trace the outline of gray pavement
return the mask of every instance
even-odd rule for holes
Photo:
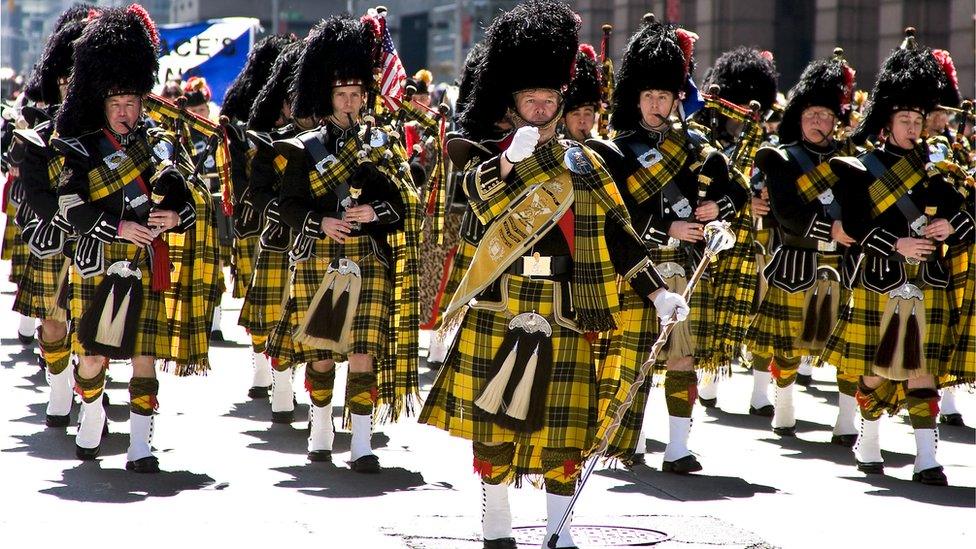
[[[60,547],[81,542],[102,548],[221,542],[223,547],[296,546],[378,548],[480,548],[480,489],[472,470],[469,444],[411,420],[378,428],[373,441],[385,470],[377,476],[356,475],[347,469],[349,434],[338,433],[332,464],[308,464],[305,455],[308,395],[299,390],[295,424],[271,425],[269,403],[247,398],[251,372],[246,333],[235,324],[241,301],[224,297],[223,332],[229,341],[212,347],[213,371],[207,377],[177,378],[162,373],[155,445],[163,473],[145,476],[124,471],[127,438],[127,381],[132,371],[122,363],[110,367],[110,432],[95,463],[74,460],[74,428],[45,429],[46,386],[32,347],[24,348],[16,338],[16,316],[10,312],[13,287],[3,282],[0,291],[0,547]],[[942,427],[939,455],[952,486],[939,488],[910,483],[915,444],[906,417],[888,418],[881,430],[887,476],[870,478],[855,471],[850,450],[829,445],[837,395],[830,369],[816,370],[813,385],[797,392],[798,437],[784,440],[771,433],[768,420],[747,415],[751,377],[740,370],[721,385],[718,410],[697,409],[690,444],[704,466],[702,473],[684,478],[659,472],[668,421],[660,388],[653,390],[653,412],[649,417],[648,465],[632,469],[601,467],[586,487],[576,512],[577,542],[588,549],[646,542],[659,532],[666,538],[658,548],[750,547],[965,547],[973,543],[976,500],[976,442],[973,428]],[[538,547],[539,529],[545,523],[545,494],[529,486],[516,490],[511,499],[520,547]],[[976,396],[961,391],[960,407],[969,422],[976,425]],[[434,375],[425,369],[421,372],[426,387]],[[6,281],[7,263],[0,267],[0,280]],[[341,367],[336,387],[342,387],[344,372]]]

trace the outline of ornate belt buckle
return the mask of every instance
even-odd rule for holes
[[[522,270],[523,276],[552,276],[551,257],[547,256],[543,257],[537,252],[530,256],[522,256],[523,263]]]
[[[664,250],[676,250],[680,246],[680,242],[678,239],[669,236],[667,243],[659,246],[659,249]]]
[[[836,252],[837,248],[837,242],[832,240],[830,242],[826,242],[818,240],[817,243],[817,250],[820,252]]]
[[[921,215],[910,224],[911,230],[918,236],[923,236],[923,232],[927,224],[928,220],[925,215]]]
[[[893,299],[897,298],[905,300],[912,299],[924,301],[924,295],[921,289],[916,285],[909,283],[905,283],[894,290],[888,292],[889,298]]]

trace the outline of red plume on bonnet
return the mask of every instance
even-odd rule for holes
[[[843,63],[844,90],[841,102],[842,108],[845,112],[852,107],[855,83],[855,70],[846,63]]]
[[[127,12],[134,14],[141,19],[144,26],[154,46],[159,47],[160,40],[157,28],[151,17],[144,7],[138,4],[132,4],[126,8]]]
[[[686,75],[687,73],[693,56],[694,46],[699,37],[696,33],[682,28],[675,29],[678,45],[682,51],[684,59],[684,68]]]
[[[932,52],[933,55],[939,63],[950,83],[954,88],[958,88],[958,79],[956,70],[952,59],[948,51],[939,49],[933,49]]]
[[[579,47],[579,51],[584,54],[592,60],[596,61],[596,54],[595,50],[592,45],[585,43],[581,43]]]

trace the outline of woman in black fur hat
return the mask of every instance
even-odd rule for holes
[[[709,145],[704,135],[687,127],[678,108],[688,84],[695,36],[687,31],[645,16],[644,24],[629,40],[619,71],[612,100],[611,126],[619,132],[612,143],[600,142],[599,148],[620,190],[661,277],[671,286],[683,287],[699,261],[704,247],[704,227],[707,222],[732,218],[746,199],[745,191],[731,182],[726,157]],[[669,420],[669,441],[664,454],[662,471],[684,474],[701,470],[701,466],[687,446],[698,381],[697,368],[711,376],[717,375],[710,362],[713,305],[708,281],[701,281],[692,296],[690,321],[677,327],[665,352],[658,355],[659,368],[665,371],[664,387]],[[621,347],[625,363],[641,364],[643,355],[656,339],[660,327],[650,303],[636,292],[626,292],[623,296],[625,310],[629,311],[630,323],[613,334],[614,344]],[[641,436],[631,446],[618,448],[621,454],[633,453],[632,462],[644,462],[645,437]],[[627,421],[638,427],[643,423],[646,389],[633,407]]]
[[[126,469],[142,473],[159,472],[158,461],[150,449],[159,382],[155,378],[155,362],[172,358],[170,321],[165,310],[163,292],[169,288],[169,253],[161,234],[169,231],[184,232],[195,222],[195,211],[181,175],[172,168],[158,168],[160,150],[150,145],[142,109],[143,98],[156,82],[158,39],[155,26],[141,5],[132,5],[127,8],[110,9],[88,24],[75,44],[74,65],[65,100],[57,116],[58,139],[53,143],[66,158],[58,190],[59,212],[79,235],[70,270],[71,288],[70,312],[74,328],[73,349],[81,358],[75,373],[77,389],[83,399],[81,423],[76,441],[77,456],[85,461],[97,457],[106,416],[102,403],[107,362],[105,353],[112,352],[112,358],[132,360],[133,375],[130,381],[130,441]],[[136,266],[142,296],[140,313],[129,315],[124,301],[115,313],[112,294],[101,304],[96,293],[107,274],[129,271],[136,252],[149,259]],[[149,197],[168,186],[161,204]],[[81,337],[82,332],[94,335],[91,339]]]
[[[856,394],[861,414],[858,439],[854,447],[858,470],[870,474],[882,474],[884,467],[877,428],[885,411],[894,416],[903,405],[907,409],[917,447],[912,480],[933,485],[947,485],[947,478],[936,458],[939,402],[937,383],[971,383],[976,377],[976,365],[949,363],[953,333],[949,324],[952,305],[949,264],[942,245],[972,242],[974,231],[973,213],[966,211],[962,198],[934,167],[929,148],[921,137],[925,117],[941,100],[946,80],[931,49],[919,46],[910,27],[902,46],[891,53],[880,70],[867,111],[853,135],[855,142],[877,135],[878,147],[855,158],[835,158],[829,163],[841,179],[841,220],[845,231],[857,242],[847,252],[845,273],[853,291],[821,358],[851,375],[861,376]]]
[[[633,381],[635,364],[595,371],[590,343],[598,333],[617,327],[621,313],[617,284],[618,275],[656,305],[662,317],[688,314],[683,298],[669,291],[658,276],[628,218],[612,180],[594,153],[579,143],[558,139],[555,132],[564,108],[564,94],[578,50],[578,18],[564,3],[548,0],[532,0],[497,17],[487,32],[483,61],[477,66],[471,93],[459,115],[459,124],[470,136],[492,137],[499,121],[507,118],[516,129],[496,144],[501,153],[467,142],[467,150],[478,149],[476,159],[467,164],[461,179],[479,229],[475,239],[476,248],[442,320],[445,332],[458,325],[457,339],[428,396],[420,421],[472,441],[475,468],[482,480],[484,548],[515,548],[507,487],[527,475],[541,477],[547,493],[547,540],[558,533],[558,547],[574,547],[568,522],[556,532],[574,494],[583,454],[595,445],[612,399],[600,400],[602,387],[612,395]],[[634,437],[633,429],[623,426],[617,438]]]
[[[746,344],[753,355],[753,392],[765,395],[771,376],[776,380],[775,403],[772,424],[774,432],[782,436],[794,436],[796,423],[793,402],[793,390],[801,357],[819,355],[837,319],[838,311],[849,295],[841,284],[841,256],[854,240],[843,231],[839,197],[842,190],[828,163],[831,157],[850,154],[854,150],[850,143],[834,140],[837,129],[847,125],[852,106],[854,87],[854,70],[847,65],[840,50],[831,58],[812,61],[804,70],[797,85],[791,90],[779,129],[782,146],[765,147],[756,154],[757,166],[765,178],[777,241],[781,242],[764,273],[768,288],[747,336]],[[846,375],[838,369],[839,411],[832,438],[833,443],[851,447],[856,436],[854,421],[857,377]],[[772,375],[762,369],[763,365],[771,365]]]
[[[371,448],[372,418],[394,419],[411,410],[419,390],[417,378],[419,305],[417,295],[419,200],[409,178],[405,152],[394,132],[363,119],[378,91],[373,74],[380,22],[369,15],[360,20],[335,15],[313,27],[298,60],[291,86],[293,118],[316,120],[316,128],[273,143],[286,165],[281,177],[278,208],[282,220],[296,236],[289,255],[294,265],[284,314],[270,337],[267,353],[283,367],[306,362],[306,385],[312,401],[309,460],[330,462],[333,438],[331,405],[336,362],[349,361],[345,401],[347,422],[352,432],[350,464],[353,472],[379,473],[381,464]]]

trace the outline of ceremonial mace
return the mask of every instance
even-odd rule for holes
[[[559,538],[559,533],[568,522],[584,486],[595,469],[597,463],[606,450],[622,422],[623,418],[655,364],[659,353],[666,343],[672,331],[679,322],[674,312],[670,318],[662,322],[660,334],[650,349],[648,357],[640,367],[637,377],[629,389],[625,400],[618,406],[613,421],[609,426],[605,435],[590,452],[585,469],[580,478],[580,484],[573,495],[567,508],[554,532],[547,542],[547,547],[555,549]],[[683,295],[684,299],[688,301],[698,282],[703,275],[709,263],[715,259],[719,253],[732,248],[736,238],[726,222],[712,221],[705,226],[704,233],[706,247],[703,258],[699,262],[693,274],[689,279]]]

